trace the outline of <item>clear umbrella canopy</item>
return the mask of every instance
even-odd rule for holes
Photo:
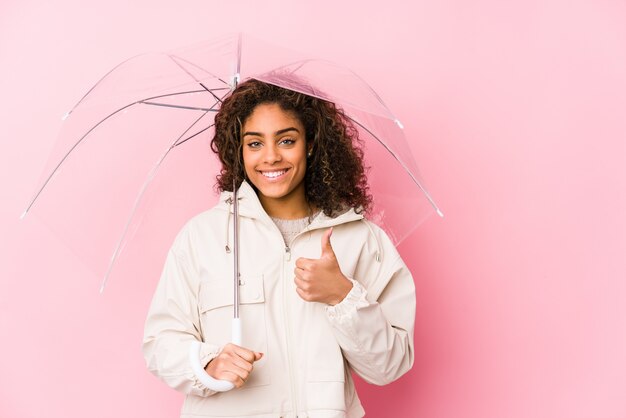
[[[253,78],[333,102],[354,122],[363,141],[369,184],[374,200],[369,218],[381,226],[397,245],[405,238],[432,212],[441,213],[426,190],[400,123],[368,84],[347,68],[325,61],[308,59],[295,52],[268,45],[253,38],[235,35],[164,53],[138,55],[120,64],[104,76],[67,115],[33,198],[24,214],[34,211],[105,283],[116,261],[141,224],[143,217],[151,207],[173,198],[155,185],[155,179],[164,178],[186,190],[185,198],[176,205],[182,209],[172,214],[180,225],[190,216],[211,206],[216,200],[213,184],[221,166],[209,146],[213,131],[213,118],[223,100],[240,80]]]

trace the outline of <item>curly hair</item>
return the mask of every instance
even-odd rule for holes
[[[312,152],[307,161],[305,179],[305,197],[309,205],[320,209],[328,216],[332,216],[349,206],[360,212],[367,212],[370,208],[372,200],[368,187],[363,158],[362,142],[354,125],[341,109],[331,102],[254,79],[249,79],[238,86],[223,102],[219,111],[215,117],[215,133],[211,143],[211,149],[218,155],[223,167],[216,178],[218,191],[232,191],[234,183],[238,187],[245,178],[242,150],[242,130],[244,123],[259,104],[278,104],[282,110],[295,114],[304,126],[307,147]],[[293,84],[292,75],[289,81]]]

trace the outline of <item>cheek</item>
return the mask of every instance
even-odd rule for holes
[[[301,166],[302,167],[306,167],[307,163],[306,147],[305,149],[304,145],[301,149],[295,150],[291,157],[292,161],[297,165]]]
[[[248,175],[254,172],[254,168],[255,164],[252,154],[244,150],[242,154],[242,158],[245,172]]]

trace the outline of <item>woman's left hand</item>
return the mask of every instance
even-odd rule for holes
[[[330,242],[330,238],[332,234],[332,227],[323,234],[321,241],[322,249],[321,257],[317,259],[300,258],[296,259],[295,278],[296,290],[299,296],[306,301],[313,302],[321,302],[331,305],[335,305],[342,301],[350,291],[353,286],[352,282],[344,276],[341,271],[334,252]]]

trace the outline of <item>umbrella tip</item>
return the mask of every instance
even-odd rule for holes
[[[69,111],[68,111],[63,115],[61,119],[63,120],[61,121],[64,121],[69,117],[72,112],[71,110]]]
[[[28,209],[26,209],[20,216],[20,220],[23,220],[28,212]]]
[[[395,125],[398,125],[400,129],[404,129],[404,125],[399,121],[401,120],[396,119],[393,121],[397,124]]]
[[[442,211],[438,208],[437,207],[437,211],[436,209],[438,215],[442,218],[444,217],[444,215]]]

